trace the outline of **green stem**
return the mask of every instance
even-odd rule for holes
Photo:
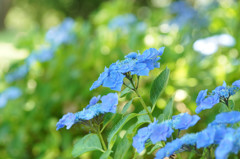
[[[136,89],[135,92],[139,98],[140,101],[144,109],[146,110],[151,121],[152,122],[154,122],[154,119],[151,113],[148,109],[146,104],[145,103],[143,99],[140,95]]]
[[[105,151],[107,151],[107,148],[102,136],[100,129],[100,127],[98,127],[98,131],[97,132],[100,139],[102,145]]]
[[[111,118],[111,119],[107,121],[107,122],[102,128],[100,131],[101,134],[103,131],[106,127],[112,120],[116,115],[115,113]]]

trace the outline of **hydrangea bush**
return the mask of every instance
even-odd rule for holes
[[[183,113],[173,116],[173,96],[169,101],[162,113],[155,110],[156,102],[161,94],[164,90],[168,82],[170,72],[167,67],[159,74],[153,82],[150,92],[150,98],[152,105],[148,106],[143,99],[138,90],[141,76],[148,76],[150,71],[161,66],[159,61],[164,51],[164,46],[159,49],[151,48],[144,51],[142,54],[134,52],[128,54],[123,60],[119,60],[108,67],[105,67],[104,72],[100,74],[99,78],[92,84],[90,90],[96,89],[101,86],[110,88],[111,90],[120,92],[120,98],[129,93],[134,93],[136,97],[129,101],[122,109],[118,108],[118,103],[119,97],[117,93],[110,93],[106,95],[94,97],[90,100],[89,104],[83,110],[76,113],[69,112],[62,117],[57,124],[57,130],[65,127],[69,129],[76,124],[82,124],[88,129],[90,133],[78,140],[74,146],[72,154],[76,157],[86,152],[91,151],[98,150],[102,152],[101,158],[124,158],[131,146],[135,149],[135,154],[132,154],[134,159],[139,155],[150,154],[154,154],[156,159],[162,159],[166,157],[175,158],[176,154],[186,151],[194,153],[197,157],[210,158],[215,157],[219,159],[227,158],[231,153],[237,155],[240,149],[240,112],[234,110],[234,103],[230,98],[240,90],[240,80],[234,81],[230,87],[224,81],[222,86],[219,86],[209,93],[207,89],[200,91],[196,100],[196,113],[209,109],[221,102],[226,108],[216,116],[215,120],[208,124],[208,127],[199,132],[182,135],[181,131],[189,129],[201,121],[201,118],[197,115],[192,115],[187,113]],[[138,113],[125,113],[135,99],[139,100],[142,106],[142,110]],[[123,114],[122,118],[117,123],[113,123],[114,127],[108,132],[104,133],[108,135],[103,137],[103,132],[108,125],[116,116],[116,114]],[[130,126],[123,136],[119,135],[125,124],[136,117],[137,121]],[[114,147],[117,139],[121,138],[123,142],[118,143],[117,148]],[[106,118],[110,114],[115,114],[109,116],[112,118]]]

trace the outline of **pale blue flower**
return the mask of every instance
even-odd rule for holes
[[[181,114],[173,116],[172,119],[173,123],[173,127],[176,129],[182,130],[187,129],[192,126],[193,126],[197,123],[200,118],[199,116],[195,115],[192,116],[187,113],[181,113]]]
[[[22,92],[19,88],[15,87],[10,87],[8,88],[2,92],[0,94],[0,108],[5,106],[9,100],[13,100],[19,98],[22,94]]]
[[[45,40],[51,44],[52,46],[57,47],[62,44],[68,44],[72,42],[75,38],[73,32],[73,28],[75,24],[74,20],[70,18],[66,18],[62,23],[57,26],[50,29],[49,30],[46,34]]]
[[[11,83],[12,82],[16,81],[25,77],[29,71],[29,66],[27,64],[23,64],[23,65],[19,67],[14,71],[10,73],[7,74],[5,78],[7,82]]]
[[[121,15],[117,16],[110,21],[108,25],[108,26],[111,30],[115,31],[117,30],[122,32],[120,33],[127,34],[131,31],[144,32],[146,29],[146,24],[143,22],[139,22],[136,17],[135,15],[131,14],[123,14],[125,15]]]

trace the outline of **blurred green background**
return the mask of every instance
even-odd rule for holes
[[[171,71],[169,83],[164,93],[158,101],[156,114],[162,111],[170,97],[175,94],[174,113],[187,112],[194,114],[196,106],[195,100],[199,91],[205,89],[211,90],[226,81],[229,86],[234,81],[240,79],[240,57],[239,53],[240,45],[240,2],[236,0],[185,0],[181,1],[167,0],[110,0],[106,1],[100,0],[56,0],[52,1],[46,0],[0,0],[0,92],[11,86],[15,86],[21,89],[23,93],[21,97],[15,100],[10,100],[5,107],[0,108],[0,158],[7,159],[33,158],[42,159],[65,159],[72,158],[71,153],[74,141],[89,132],[80,125],[75,125],[69,130],[63,129],[56,132],[56,123],[66,112],[76,112],[82,110],[93,96],[106,94],[112,90],[102,87],[89,92],[89,88],[103,70],[118,59],[123,59],[126,54],[139,51],[140,53],[149,48],[159,48],[165,45],[165,51],[160,61],[161,67],[152,71],[148,77],[142,77],[140,83],[140,92],[150,106],[149,93],[152,80],[167,66]],[[61,23],[67,16],[74,19],[76,24],[74,28],[76,39],[73,43],[59,46],[53,58],[49,61],[41,63],[35,63],[30,69],[29,73],[23,79],[10,83],[6,82],[5,75],[19,67],[30,54],[44,43],[45,35],[48,29]],[[207,40],[203,45],[195,44],[197,40],[222,34],[229,35],[234,39],[234,43],[230,45],[216,45],[214,50]],[[201,130],[211,121],[221,108],[220,103],[211,110],[206,110],[200,113],[201,121],[187,132],[194,132]],[[112,29],[109,22],[118,15],[133,14],[137,20],[122,28]],[[98,158],[99,152],[87,153],[80,157],[84,159],[91,158]],[[128,112],[139,112],[142,108],[137,101]],[[130,99],[131,95],[119,100],[119,110]],[[210,40],[211,44],[226,42],[230,42],[227,38]],[[236,104],[240,102],[239,92],[233,98]],[[194,44],[205,50],[199,51],[193,48]],[[132,154],[130,151],[127,157],[131,158]],[[108,127],[104,135],[112,128]],[[240,106],[234,109],[239,110]],[[123,128],[127,129],[128,125]]]

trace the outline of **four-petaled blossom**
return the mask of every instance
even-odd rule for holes
[[[15,87],[10,87],[8,88],[4,91],[0,93],[0,108],[5,106],[7,104],[8,100],[11,100],[19,98],[22,94],[21,90],[19,88]]]
[[[62,44],[67,44],[73,41],[74,39],[74,34],[72,32],[73,28],[75,24],[74,20],[70,18],[66,18],[61,24],[57,26],[50,29],[49,30],[46,34],[45,40],[51,44],[52,46],[57,47]]]
[[[126,77],[126,74],[129,73],[132,75],[143,76],[147,76],[149,75],[149,71],[160,67],[160,65],[158,61],[163,53],[164,49],[164,47],[163,47],[158,50],[153,48],[144,51],[143,54],[131,53],[129,55],[125,56],[125,60],[114,62],[116,63],[111,64],[109,68],[105,68],[104,72],[100,74],[98,80],[94,82],[90,89],[91,90],[92,90],[100,86],[108,87],[113,90],[120,91],[122,86],[124,77]]]
[[[195,115],[192,116],[187,113],[182,113],[178,115],[172,117],[173,125],[174,128],[177,129],[182,130],[187,129],[192,126],[193,126],[197,123],[200,118],[199,116]]]
[[[69,113],[63,116],[59,121],[56,126],[57,126],[57,130],[64,127],[66,125],[68,130],[69,129],[70,129],[73,124],[83,121],[92,119],[100,114],[104,114],[109,112],[114,113],[116,112],[116,108],[118,103],[118,97],[117,93],[110,93],[100,98],[100,96],[96,97],[93,97],[90,101],[89,105],[81,111],[73,114],[74,113]],[[101,103],[98,103],[99,100],[101,100]]]

